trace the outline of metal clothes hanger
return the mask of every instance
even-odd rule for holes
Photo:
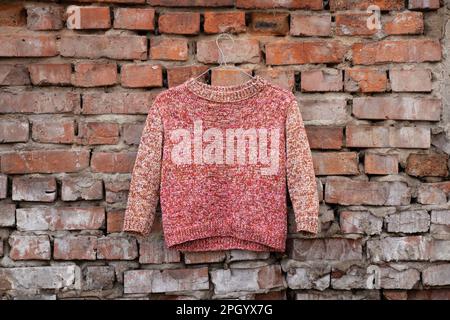
[[[243,73],[250,77],[251,79],[255,79],[255,76],[247,72],[243,69],[239,67],[233,65],[229,65],[227,64],[225,54],[221,47],[219,43],[220,38],[223,36],[227,36],[232,41],[232,45],[234,48],[235,41],[233,37],[230,34],[226,33],[222,33],[217,36],[215,41],[219,52],[219,65],[214,67],[211,67],[206,70],[200,74],[191,79],[196,80],[205,74],[214,69],[225,67],[229,69],[233,69],[238,70]]]

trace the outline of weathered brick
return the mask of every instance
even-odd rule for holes
[[[83,284],[83,290],[103,290],[112,289],[115,279],[115,272],[113,266],[87,266],[85,276],[85,280]]]
[[[423,14],[420,12],[408,12],[399,12],[383,17],[383,29],[386,34],[391,35],[417,34],[422,34],[424,30],[424,25]]]
[[[136,152],[93,152],[91,160],[91,168],[93,172],[114,173],[127,173],[132,171],[136,156]]]
[[[368,36],[373,35],[377,33],[377,28],[368,26],[368,22],[373,14],[374,13],[368,12],[339,12],[335,14],[336,34],[342,36]]]
[[[4,34],[0,36],[0,42],[2,45],[0,48],[0,57],[50,57],[58,55],[58,50],[55,36],[51,35],[23,35],[19,34],[13,35]]]
[[[0,174],[0,199],[3,199],[7,197],[8,185],[8,179],[6,175],[2,174]]]
[[[409,0],[408,3],[408,9],[438,9],[440,6],[440,1],[438,0]]]
[[[160,33],[177,34],[182,34],[189,35],[198,34],[200,30],[200,12],[180,12],[166,12],[159,15],[158,24]]]
[[[425,286],[444,286],[450,284],[450,264],[443,264],[431,266],[423,270],[422,275],[422,281]]]
[[[417,202],[423,204],[443,204],[447,202],[447,197],[445,192],[439,188],[427,183],[420,185],[417,190]]]
[[[249,32],[254,34],[267,35],[286,35],[289,31],[289,13],[281,12],[250,12],[250,19]]]
[[[127,124],[124,124],[122,128],[122,133],[121,135],[123,138],[124,143],[131,145],[138,145],[140,142],[141,135],[144,127],[144,123],[138,124],[131,123]]]
[[[398,168],[399,156],[396,154],[383,154],[379,153],[367,152],[364,156],[364,163],[365,173],[368,174],[384,175],[391,174],[398,174]]]
[[[150,48],[149,59],[162,60],[184,61],[188,60],[188,43],[186,38],[180,38],[161,36],[150,38]]]
[[[311,149],[341,149],[343,142],[343,127],[315,126],[306,126],[306,133],[308,138],[309,144]]]
[[[237,39],[233,41],[229,40],[224,40],[220,41],[220,47],[225,57],[227,63],[260,63],[261,55],[259,45],[259,41],[255,39]],[[216,63],[224,57],[219,57],[219,51],[215,40],[201,40],[197,42],[197,61],[204,63]]]
[[[409,261],[407,260],[416,261],[414,260],[420,261],[429,259],[431,248],[431,242],[426,238],[422,236],[408,236],[406,237],[388,237],[381,239],[372,239],[367,242],[367,248],[368,256],[373,262],[386,261]]]
[[[248,260],[261,260],[268,259],[270,256],[270,252],[266,251],[261,251],[255,252],[257,251],[243,250],[237,249],[233,249],[229,251],[228,260],[230,262]]]
[[[147,40],[145,36],[125,35],[62,35],[60,41],[60,52],[63,57],[86,58],[94,59],[103,58],[108,58],[121,60],[125,59],[134,60],[145,60],[147,57]]]
[[[89,176],[84,177],[64,177],[61,182],[61,200],[65,201],[88,200],[99,200],[103,198],[103,184],[101,179],[97,179]]]
[[[124,293],[161,293],[182,291],[205,290],[209,290],[209,284],[208,267],[202,267],[200,268],[177,269],[155,270],[132,270],[124,272]]]
[[[117,71],[117,65],[114,63],[99,63],[83,62],[75,64],[75,70],[72,81],[72,85],[79,87],[90,87],[107,86],[116,84],[118,80]]]
[[[113,92],[107,93],[99,92],[83,93],[83,109],[81,110],[82,114],[136,114],[147,114],[148,111],[152,104],[154,99],[159,92],[155,91],[150,91],[146,92]]]
[[[11,86],[26,85],[30,84],[30,78],[26,66],[18,64],[0,64],[0,86]]]
[[[345,70],[345,80],[344,78],[345,91],[352,92],[361,92],[365,93],[374,92],[383,92],[387,90],[387,75],[386,71],[370,68],[352,68]]]
[[[66,118],[57,119],[39,120],[32,122],[32,138],[34,141],[46,143],[71,144],[75,142],[75,137],[76,125],[74,119]]]
[[[364,234],[371,235],[380,234],[382,230],[383,223],[383,219],[374,215],[369,212],[365,211],[341,211],[339,214],[340,227],[342,232],[348,234],[346,233],[354,234],[352,233],[360,234]]]
[[[154,24],[155,10],[152,8],[114,8],[114,28],[117,29],[142,30],[146,30],[150,31],[154,30]]]
[[[0,119],[0,143],[24,142],[28,141],[29,133],[29,124],[27,120],[15,119],[10,119],[4,118],[6,119]]]
[[[306,267],[302,267],[290,268],[286,275],[286,279],[287,285],[290,289],[314,289],[322,291],[328,288],[330,284],[330,266],[324,266]]]
[[[431,226],[430,231],[434,238],[450,240],[450,210],[432,210],[431,213]]]
[[[117,144],[119,140],[119,124],[111,122],[112,123],[104,122],[89,121],[79,123],[78,130],[78,143],[83,144],[91,145],[110,144]]]
[[[290,257],[295,260],[304,261],[329,260],[336,260],[340,261],[351,260],[362,260],[362,244],[360,240],[332,238],[329,239],[292,239],[290,244],[289,253]]]
[[[91,6],[78,6],[72,5],[67,7],[66,11],[67,17],[67,28],[76,30],[93,29],[107,29],[111,28],[111,20],[110,11],[109,7]]]
[[[138,257],[138,249],[136,240],[134,238],[116,237],[102,237],[97,240],[97,259],[114,260],[133,260]]]
[[[404,8],[404,1],[400,0],[330,0],[330,8],[332,11],[345,10],[356,10],[354,9],[362,10],[366,10],[370,5],[374,5],[378,6],[382,10],[400,10]]]
[[[187,80],[192,77],[198,76],[207,70],[209,66],[201,65],[194,65],[192,66],[171,66],[167,68],[167,79],[169,88],[176,86],[183,83]]]
[[[0,227],[13,227],[15,224],[15,215],[16,205],[12,203],[10,204],[6,203],[2,203],[1,205],[0,203]]]
[[[226,253],[223,251],[209,251],[192,252],[186,251],[188,252],[184,252],[184,260],[185,264],[193,264],[210,263],[214,263],[223,262],[224,261],[226,257]]]
[[[339,290],[341,291],[333,290],[328,290],[322,291],[313,290],[309,291],[301,291],[295,295],[295,300],[380,300],[380,294],[379,290],[367,290],[349,291]]]
[[[105,211],[103,207],[34,207],[32,208],[20,208],[16,209],[17,229],[25,231],[68,230],[79,230],[90,229],[94,230],[102,227],[105,220]]]
[[[380,287],[384,289],[411,289],[417,286],[420,281],[420,272],[415,269],[407,269],[407,267],[399,268],[394,268],[384,267],[380,269]]]
[[[331,16],[329,13],[313,14],[297,13],[293,12],[295,13],[291,13],[290,26],[290,34],[296,36],[327,36],[331,35]]]
[[[46,85],[67,85],[71,83],[71,79],[72,69],[71,64],[67,63],[36,63],[28,66],[29,74],[30,72],[31,81],[33,85],[41,86]]]
[[[255,70],[255,74],[265,79],[271,83],[277,85],[286,89],[292,92],[295,86],[295,75],[294,70],[275,69],[271,68],[269,69],[261,69]]]
[[[110,233],[121,232],[123,228],[124,212],[123,210],[119,210],[117,211],[111,211],[107,213],[107,232]]]
[[[236,0],[236,6],[240,8],[253,9],[270,9],[279,8],[296,9],[300,9],[319,10],[323,9],[323,1],[317,0],[292,0],[288,1],[278,0]]]
[[[0,4],[0,26],[5,27],[18,27],[26,25],[26,11],[25,7],[23,3],[6,3],[4,4]]]
[[[9,244],[11,248],[9,255],[12,260],[50,260],[51,256],[51,252],[50,243],[48,235],[32,235],[12,234],[9,238]]]
[[[121,67],[121,86],[129,88],[154,87],[161,87],[163,84],[163,77],[162,70],[161,66],[157,65],[148,65],[126,64]]]
[[[316,175],[354,175],[359,173],[358,164],[358,156],[356,152],[313,152],[312,156],[313,160],[314,170]]]
[[[346,146],[349,147],[378,148],[379,147],[410,148],[422,148],[426,149],[430,147],[431,134],[429,128],[425,127],[411,127],[413,126],[405,127],[379,126],[373,125],[348,125],[346,128]]]
[[[55,238],[54,243],[53,256],[55,260],[96,260],[96,253],[97,237],[93,236],[66,236],[68,237]]]
[[[226,69],[214,69],[211,73],[211,85],[227,86],[240,84],[244,83],[249,80],[249,76],[245,74],[240,70]],[[243,68],[241,69],[250,74],[251,74],[251,70]]]
[[[142,264],[153,264],[176,263],[181,261],[180,251],[176,250],[167,248],[163,238],[161,237],[152,237],[154,238],[149,238],[140,242],[139,251],[139,262]]]
[[[180,7],[178,6],[185,7],[215,7],[234,6],[234,0],[212,0],[214,1],[206,0],[147,0],[147,4],[148,3],[153,6]],[[145,2],[145,0],[142,1]]]
[[[450,300],[450,290],[448,289],[431,289],[423,290],[418,289],[420,290],[412,290],[408,291],[408,297],[407,295],[408,300]]]
[[[57,30],[62,29],[64,25],[63,23],[64,7],[56,4],[33,4],[31,5],[27,5],[27,28],[31,30],[41,31],[44,30]]]
[[[387,232],[394,232],[411,233],[426,232],[429,230],[430,224],[430,216],[426,210],[410,210],[408,211],[403,211],[389,215],[385,219],[387,227]]]
[[[407,120],[416,120],[439,121],[442,107],[442,103],[440,99],[434,98],[393,97],[355,97],[353,100],[353,113],[357,118],[366,119],[384,119]]]
[[[328,177],[325,186],[325,201],[329,203],[336,203],[346,205],[360,205],[364,204],[369,205],[406,205],[410,203],[411,196],[411,192],[407,185],[403,182],[396,181],[388,182],[369,181],[351,180],[350,178],[342,177]]]
[[[39,114],[44,113],[67,113],[75,111],[80,105],[80,98],[79,93],[58,91],[30,91],[26,92],[15,93],[11,92],[0,92],[0,113],[35,113]]]
[[[55,177],[41,177],[23,176],[13,177],[12,190],[12,200],[17,201],[27,201],[48,202],[52,202],[56,200],[57,190],[57,186]]]
[[[432,89],[432,79],[431,70],[425,69],[416,68],[411,70],[399,69],[391,69],[389,72],[391,84],[392,91],[397,92],[401,92],[405,91],[412,92],[430,92]]]
[[[246,31],[245,12],[243,11],[229,11],[221,12],[208,11],[204,13],[204,33],[222,33],[226,32],[231,33],[240,33]]]
[[[129,179],[123,181],[117,180],[113,180],[105,181],[105,192],[106,190],[105,201],[108,203],[126,203],[127,199],[130,181]]]
[[[401,62],[427,62],[440,61],[442,57],[441,46],[438,40],[424,39],[409,39],[407,40],[384,40],[376,42],[355,43],[352,47],[353,55],[353,63],[358,64],[369,65],[374,64],[396,62],[400,63]]]
[[[306,92],[335,91],[342,91],[343,87],[342,72],[343,71],[335,69],[328,68],[326,69],[303,71],[301,74],[301,90]]]
[[[448,155],[444,154],[439,154],[435,153],[425,154],[412,153],[408,156],[405,171],[409,175],[422,177],[423,176],[435,176],[446,177],[448,174]]]
[[[266,53],[266,63],[269,65],[282,65],[297,64],[320,63],[339,63],[343,60],[346,49],[345,45],[342,42],[334,40],[326,41],[289,41],[284,40],[280,41],[269,42],[265,45]]]
[[[333,124],[337,125],[346,123],[349,117],[347,110],[347,102],[345,98],[341,98],[323,99],[319,98],[299,97],[298,100],[302,116],[304,121],[316,121],[321,123],[319,124],[328,125]]]
[[[430,260],[433,261],[450,261],[450,240],[433,240],[431,248],[430,256]]]

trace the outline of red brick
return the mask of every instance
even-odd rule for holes
[[[123,87],[131,88],[152,87],[161,87],[163,84],[163,79],[162,70],[161,66],[157,65],[146,65],[126,64],[121,67],[121,83]]]
[[[188,80],[189,78],[197,76],[204,72],[208,69],[208,66],[200,65],[195,65],[191,66],[171,66],[167,68],[167,74],[168,84],[169,88],[179,85]]]
[[[292,13],[290,23],[290,34],[296,36],[331,36],[331,15],[328,13],[323,13],[314,15],[310,14],[298,13]]]
[[[147,0],[147,4],[148,3],[153,6],[179,7],[198,7],[196,6],[203,7],[213,7],[234,6],[234,0]]]
[[[61,200],[65,201],[88,200],[101,200],[103,197],[103,184],[101,179],[96,179],[89,176],[80,176],[76,177],[64,177],[61,182]]]
[[[289,31],[289,14],[282,12],[250,12],[250,19],[249,32],[256,34],[267,35],[286,35]]]
[[[364,156],[364,166],[366,174],[385,175],[392,174],[398,174],[398,165],[399,159],[398,155],[394,154],[381,154],[377,153],[367,152]]]
[[[313,152],[312,157],[313,157],[314,169],[316,175],[355,175],[359,173],[358,166],[358,156],[356,152]]]
[[[0,64],[0,86],[7,86],[26,85],[30,84],[30,78],[28,72],[27,67],[23,65],[13,64]]]
[[[370,5],[374,5],[378,6],[382,10],[400,10],[404,8],[404,0],[330,0],[330,9],[334,11],[341,10],[356,10],[354,9],[362,10],[366,10]]]
[[[274,85],[277,85],[293,92],[295,85],[295,75],[294,70],[287,70],[270,68],[268,69],[259,69],[255,71],[255,74],[260,76],[264,78]]]
[[[33,85],[67,85],[71,83],[72,66],[68,63],[54,63],[50,64],[42,63],[37,64],[32,64],[28,66],[28,68]]]
[[[440,6],[440,1],[438,0],[409,0],[408,3],[408,8],[411,9],[438,9]]]
[[[383,20],[383,29],[386,34],[391,35],[418,34],[422,34],[424,30],[424,26],[423,15],[421,12],[399,12],[393,14],[389,16],[385,16]]]
[[[226,253],[223,251],[208,251],[210,252],[204,251],[206,252],[184,252],[184,260],[185,264],[193,264],[210,263],[214,263],[223,262],[226,258]]]
[[[63,21],[64,15],[64,9],[61,5],[45,4],[33,4],[27,6],[27,28],[31,30],[58,30],[64,27]]]
[[[18,27],[26,25],[26,11],[24,5],[21,3],[7,3],[5,4],[0,4],[0,26],[7,27]]]
[[[269,65],[282,65],[297,64],[320,63],[340,63],[343,59],[344,55],[346,51],[346,47],[341,42],[337,41],[289,41],[284,40],[280,41],[269,42],[266,46],[266,63]]]
[[[136,155],[136,152],[93,152],[91,160],[91,167],[93,172],[114,173],[127,173],[132,172],[133,167]]]
[[[226,58],[226,63],[260,63],[261,55],[259,45],[259,41],[255,39],[237,39],[233,41],[227,39],[225,40],[220,40],[219,44]],[[201,40],[197,42],[197,61],[204,63],[215,63],[219,62],[219,52],[215,40]]]
[[[3,199],[7,197],[8,183],[8,179],[6,175],[2,174],[0,174],[0,199]],[[10,216],[9,217],[9,212],[14,211],[9,207],[6,206],[8,205],[0,205],[0,209],[2,209],[4,213],[1,213],[5,215],[2,218],[0,215],[0,226],[2,226],[6,223],[3,223],[3,219],[8,220],[9,220]]]
[[[96,260],[96,251],[97,237],[93,236],[67,236],[60,238],[55,238],[54,243],[53,256],[55,260]]]
[[[347,102],[345,98],[322,99],[318,98],[311,98],[307,97],[299,99],[301,113],[304,121],[319,121],[323,124],[342,124],[347,122],[348,118],[347,106]]]
[[[0,48],[0,57],[49,57],[58,55],[58,50],[55,36],[51,35],[23,35],[19,34],[11,35],[4,34],[0,36],[0,42],[2,45]]]
[[[122,180],[113,180],[105,181],[105,192],[106,190],[105,201],[108,203],[125,203],[127,200],[130,182],[130,180],[129,179],[121,181]]]
[[[8,241],[11,247],[9,255],[12,260],[50,260],[51,256],[51,252],[50,243],[48,235],[26,235],[12,234]]]
[[[62,35],[60,41],[60,48],[61,56],[65,57],[84,58],[98,59],[99,58],[108,58],[122,60],[146,60],[147,56],[147,39],[145,36],[125,35]]]
[[[423,183],[418,187],[417,192],[417,202],[421,204],[443,204],[447,202],[447,197],[445,192],[432,184],[428,183]],[[432,232],[434,231],[433,228],[434,228],[432,225]]]
[[[83,109],[81,110],[82,114],[147,114],[148,110],[151,106],[154,99],[159,92],[160,91],[149,91],[145,92],[115,92],[105,93],[101,92],[83,93]]]
[[[272,9],[279,8],[298,9],[302,9],[319,10],[323,9],[323,1],[317,0],[291,0],[287,1],[281,0],[237,0],[235,5],[239,8],[256,9]]]
[[[212,34],[215,33],[222,33],[226,32],[231,33],[240,33],[246,31],[245,11],[236,11],[218,12],[210,11],[204,13],[204,32]]]
[[[100,228],[103,226],[105,219],[105,212],[103,207],[46,207],[40,206],[38,207],[20,208],[16,209],[17,226],[17,230],[38,231],[76,230],[95,230]]]
[[[107,213],[107,233],[112,233],[121,232],[123,228],[124,211],[122,210],[118,210],[120,211],[111,211]]]
[[[87,62],[85,63],[77,63],[75,66],[75,71],[72,82],[73,86],[84,87],[92,87],[113,85],[117,83],[118,78],[117,73],[117,65],[114,63],[93,63]]]
[[[121,135],[123,138],[124,143],[130,145],[138,145],[140,142],[142,132],[144,127],[144,123],[138,124],[132,123],[128,123],[130,124],[124,124],[122,128],[122,133]]]
[[[80,122],[78,129],[78,136],[79,140],[78,143],[83,144],[90,145],[113,144],[117,144],[119,140],[119,124],[117,123],[98,122],[94,121],[90,121],[88,122]]]
[[[154,21],[155,11],[154,9],[134,8],[115,8],[114,13],[114,29],[144,30],[153,31],[154,29]]]
[[[238,85],[250,80],[249,76],[239,70],[227,69],[213,69],[211,75],[211,84],[214,85],[225,86]],[[253,72],[249,69],[241,69],[250,74]]]
[[[339,261],[354,260],[358,260],[362,259],[362,244],[360,239],[343,239],[335,238],[333,239],[292,239],[289,243],[289,255],[292,259],[300,261],[315,261],[334,260]]]
[[[417,154],[413,153],[408,156],[405,171],[408,175],[422,177],[426,176],[447,177],[448,175],[448,161],[449,157],[445,154],[432,153],[428,154]]]
[[[198,34],[200,30],[200,12],[168,12],[160,14],[158,21],[159,31],[160,33],[175,34],[184,34],[189,35]]]
[[[353,100],[353,113],[357,118],[366,119],[384,119],[407,120],[416,120],[439,121],[442,107],[441,100],[436,98],[425,98],[403,97],[355,97]]]
[[[119,237],[102,237],[97,240],[97,258],[107,260],[133,260],[138,257],[138,249],[136,240],[131,238]]]
[[[12,189],[12,200],[17,201],[25,201],[48,202],[52,202],[56,200],[57,190],[57,186],[55,177],[43,177],[17,176],[13,178]]]
[[[391,69],[389,72],[391,84],[392,91],[397,92],[402,92],[406,91],[411,92],[428,92],[432,91],[432,77],[431,70],[425,69],[416,68],[411,70],[403,69]]]
[[[0,143],[24,142],[28,141],[29,133],[29,124],[27,120],[14,119],[10,119],[4,118],[6,119],[0,119]]]
[[[150,38],[150,59],[160,60],[164,60],[185,61],[188,59],[188,46],[187,39],[161,36]]]
[[[1,203],[0,206],[0,213],[1,211],[0,220],[0,226],[3,227],[14,227],[16,223],[15,219],[15,215],[16,205],[13,203]],[[0,174],[0,198],[6,198],[7,194],[6,195],[7,188],[6,190],[7,184],[7,176],[5,175]]]
[[[346,147],[385,148],[391,147],[396,148],[430,148],[430,129],[426,127],[401,127],[361,125],[348,125],[346,128]]]
[[[333,91],[342,91],[343,87],[342,72],[341,70],[326,68],[328,69],[322,69],[305,71],[301,72],[301,90],[307,92]]]
[[[177,263],[181,261],[180,251],[172,249],[168,249],[162,237],[155,238],[149,238],[141,242],[139,248],[139,263],[144,264],[154,264],[173,263]]]
[[[32,126],[32,138],[34,141],[46,143],[51,143],[72,144],[75,140],[75,123],[73,119],[63,119],[43,120],[33,121]]]
[[[33,151],[22,151],[3,154],[1,158],[1,164],[2,172],[7,173],[45,173],[68,172],[78,172],[89,166],[89,151],[61,150],[35,150]]]
[[[309,143],[311,149],[341,149],[343,142],[343,127],[318,126],[306,126],[306,131]]]
[[[386,40],[375,42],[357,43],[352,46],[353,56],[353,62],[356,64],[363,64],[368,65],[373,64],[395,62],[427,62],[440,61],[442,57],[441,46],[438,40],[422,39],[410,39],[406,40]]]
[[[377,33],[377,28],[368,28],[368,22],[373,13],[361,12],[340,12],[335,14],[336,32],[337,35],[348,36],[354,36],[358,35],[363,36],[368,36],[373,35]]]
[[[109,7],[84,6],[84,7],[72,5],[66,9],[67,19],[67,28],[70,29],[80,30],[87,29],[107,29],[111,28],[111,20],[110,11]]]
[[[59,90],[57,91],[26,91],[19,94],[8,92],[0,92],[0,113],[34,113],[38,114],[47,113],[67,113],[72,112],[80,107],[80,97],[78,93],[70,92],[64,92]]]
[[[386,71],[381,70],[372,68],[352,68],[345,70],[345,79],[344,81],[345,91],[352,92],[361,92],[365,93],[376,92],[382,92],[386,91],[387,87],[387,75]]]

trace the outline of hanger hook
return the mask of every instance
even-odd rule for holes
[[[220,38],[223,36],[225,36],[229,38],[232,42],[232,46],[234,47],[235,40],[233,38],[230,34],[226,33],[220,33],[216,38],[216,43],[219,53],[219,65],[222,66],[227,66],[227,64],[224,51],[222,49],[219,43]]]

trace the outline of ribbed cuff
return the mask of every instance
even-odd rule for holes
[[[141,219],[125,219],[123,225],[122,231],[124,232],[128,232],[137,234],[142,236],[146,236],[150,234],[151,229],[151,225],[148,221]]]
[[[302,213],[305,214],[301,216],[296,218],[296,232],[306,231],[312,233],[312,234],[316,234],[318,233],[319,223],[318,214],[316,213]]]

